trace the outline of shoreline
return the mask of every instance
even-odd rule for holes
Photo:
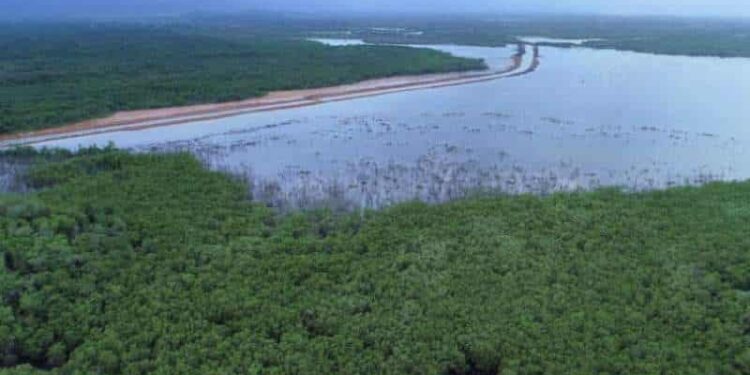
[[[288,109],[400,92],[437,88],[475,83],[524,75],[535,71],[539,65],[539,46],[532,46],[533,50],[532,61],[528,68],[520,71],[528,53],[526,44],[519,44],[517,53],[510,57],[510,63],[506,68],[495,71],[475,71],[403,76],[373,79],[350,84],[310,89],[279,91],[272,92],[262,97],[232,102],[120,112],[104,118],[83,121],[59,127],[0,136],[0,148],[27,145],[63,139],[121,131],[131,131],[198,121],[205,121],[251,113]]]

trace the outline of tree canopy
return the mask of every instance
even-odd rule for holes
[[[433,206],[412,202],[365,215],[316,211],[281,214],[248,199],[246,186],[230,177],[206,170],[189,155],[132,155],[118,150],[94,150],[40,158],[24,179],[36,192],[0,196],[0,338],[1,374],[29,374],[47,370],[61,374],[128,374],[151,373],[212,374],[589,374],[746,374],[750,372],[750,183],[729,183],[636,194],[607,190],[540,197],[527,196],[478,198]]]
[[[202,28],[192,28],[188,25],[173,26],[153,24],[143,25],[93,24],[24,24],[20,25],[0,25],[0,117],[0,133],[34,130],[108,115],[118,111],[234,101],[263,95],[271,91],[331,86],[382,77],[480,69],[486,67],[481,60],[461,58],[433,50],[394,46],[377,46],[369,45],[333,47],[288,36],[250,35],[239,31],[233,34]]]

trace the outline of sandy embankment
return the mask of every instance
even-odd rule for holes
[[[94,134],[127,130],[134,130],[204,120],[210,120],[247,113],[285,109],[311,105],[404,91],[425,89],[473,83],[527,74],[535,70],[539,64],[538,55],[538,48],[534,47],[533,60],[529,68],[519,72],[526,56],[526,46],[519,45],[519,52],[511,57],[509,65],[504,69],[497,71],[464,72],[395,77],[369,80],[357,83],[323,88],[272,92],[262,97],[233,102],[120,112],[105,118],[84,121],[60,127],[30,132],[0,136],[0,147],[29,144]]]

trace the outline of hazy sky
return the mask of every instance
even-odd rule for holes
[[[508,12],[588,13],[634,14],[736,16],[741,15],[750,16],[750,0],[744,0],[354,0],[275,0],[276,6],[286,8],[297,6],[304,4],[308,7],[362,10],[397,10],[420,11],[424,10],[433,11]]]
[[[637,14],[689,16],[709,16],[750,17],[750,0],[0,0],[1,14],[6,17],[30,17],[39,16],[49,18],[69,16],[131,16],[143,14],[169,15],[199,10],[226,10],[231,11],[250,9],[342,12],[386,11],[391,12],[407,11],[412,12],[490,12],[494,13],[513,12],[578,13]]]

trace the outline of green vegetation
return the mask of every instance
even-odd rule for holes
[[[260,96],[270,91],[328,86],[387,76],[481,69],[486,65],[482,61],[455,57],[431,50],[391,46],[362,46],[330,47],[298,39],[304,36],[361,38],[370,42],[426,44],[455,43],[459,44],[500,46],[516,42],[519,36],[542,36],[558,38],[601,38],[584,44],[589,47],[667,54],[733,57],[750,57],[750,23],[738,21],[603,17],[497,17],[441,16],[391,18],[383,16],[340,18],[299,18],[270,14],[251,14],[234,16],[197,16],[169,24],[152,21],[142,24],[0,24],[0,134],[40,129],[108,115],[118,111],[231,101]]]
[[[354,82],[377,77],[480,69],[486,67],[481,60],[463,59],[432,50],[390,46],[364,46],[330,47],[308,41],[237,32],[231,34],[183,25],[71,25],[42,25],[0,26],[0,113],[0,133],[33,130],[107,115],[117,111],[230,101],[263,95],[270,91],[327,86]]]
[[[435,206],[412,203],[361,216],[320,211],[281,215],[246,200],[246,187],[224,175],[207,171],[190,155],[132,155],[115,150],[91,150],[78,155],[45,154],[25,178],[38,192],[26,195],[7,195],[0,197],[0,357],[5,374],[31,374],[46,368],[60,374],[500,374],[749,374],[750,364],[750,183],[721,184],[628,195],[612,190],[545,197],[520,196],[476,199]],[[33,152],[13,156],[35,158]]]

